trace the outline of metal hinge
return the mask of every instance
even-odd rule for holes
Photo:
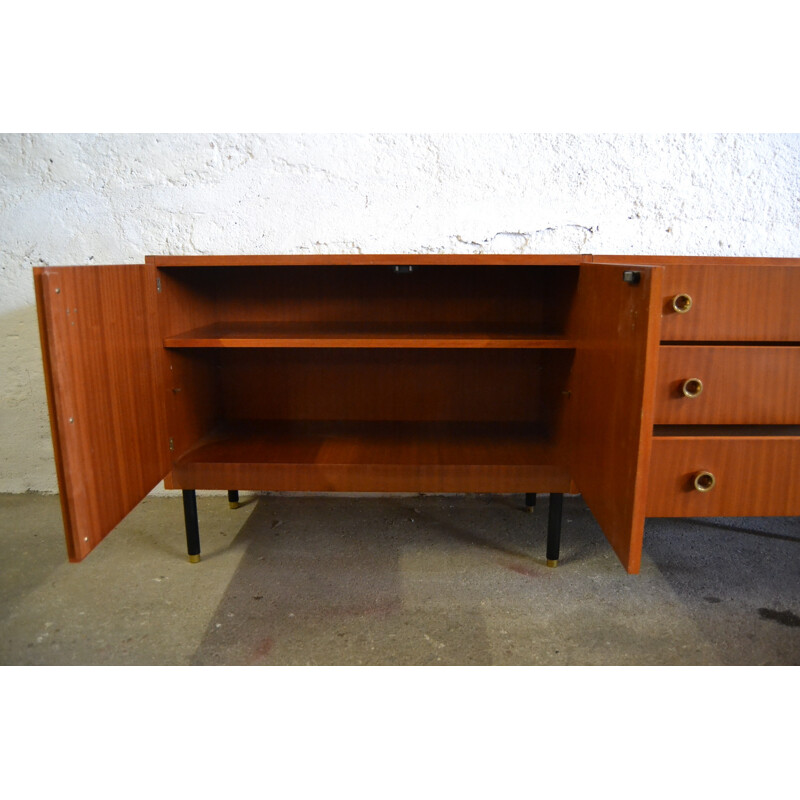
[[[175,451],[174,440],[175,439],[171,438],[169,440],[169,448],[170,452],[174,452]]]
[[[637,271],[628,270],[623,273],[623,281],[631,285],[638,285],[641,281],[641,272]]]
[[[161,294],[162,289],[161,278],[157,276],[156,282],[157,288],[157,292]]]

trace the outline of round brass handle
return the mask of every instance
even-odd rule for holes
[[[698,378],[691,378],[686,380],[682,383],[681,388],[683,395],[688,398],[696,398],[703,392],[703,382]]]
[[[716,481],[715,477],[711,472],[705,471],[701,471],[694,476],[693,483],[695,489],[701,492],[707,492],[714,488]]]
[[[683,293],[675,296],[672,301],[672,308],[678,313],[686,313],[691,309],[693,301],[690,295]]]

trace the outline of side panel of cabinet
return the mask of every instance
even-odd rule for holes
[[[572,437],[570,468],[576,485],[628,573],[638,573],[640,566],[653,418],[653,403],[658,353],[662,270],[657,267],[638,267],[601,264],[583,264],[581,270],[570,325],[578,344],[566,417]],[[623,278],[625,271],[632,269],[639,273],[639,283],[629,284]]]
[[[169,469],[160,341],[157,319],[155,269],[151,264],[118,266],[50,267],[34,269],[34,276],[55,459],[69,557],[71,561],[81,561],[163,477]]]

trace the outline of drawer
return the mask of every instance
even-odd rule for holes
[[[789,425],[800,424],[800,346],[705,346],[678,345],[660,347],[655,404],[655,424],[768,424]]]
[[[667,265],[664,272],[661,341],[800,341],[800,268],[788,266],[689,265]]]
[[[656,436],[653,440],[646,515],[656,517],[764,516],[800,516],[800,435],[787,436]],[[709,487],[712,479],[703,473],[713,475],[713,486]]]

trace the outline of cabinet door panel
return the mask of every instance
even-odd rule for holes
[[[604,533],[629,573],[639,572],[644,525],[647,475],[653,426],[653,396],[657,366],[660,314],[661,269],[657,267],[634,267],[594,263],[582,265],[571,322],[572,334],[577,340],[571,392],[566,419],[572,436],[571,469],[574,481]],[[625,270],[635,270],[640,276],[639,283],[631,284],[624,281]]]
[[[167,473],[169,466],[163,392],[162,357],[157,316],[155,268],[151,265],[126,265],[122,266],[49,267],[34,269],[34,277],[56,465],[69,558],[73,561],[82,560]]]

